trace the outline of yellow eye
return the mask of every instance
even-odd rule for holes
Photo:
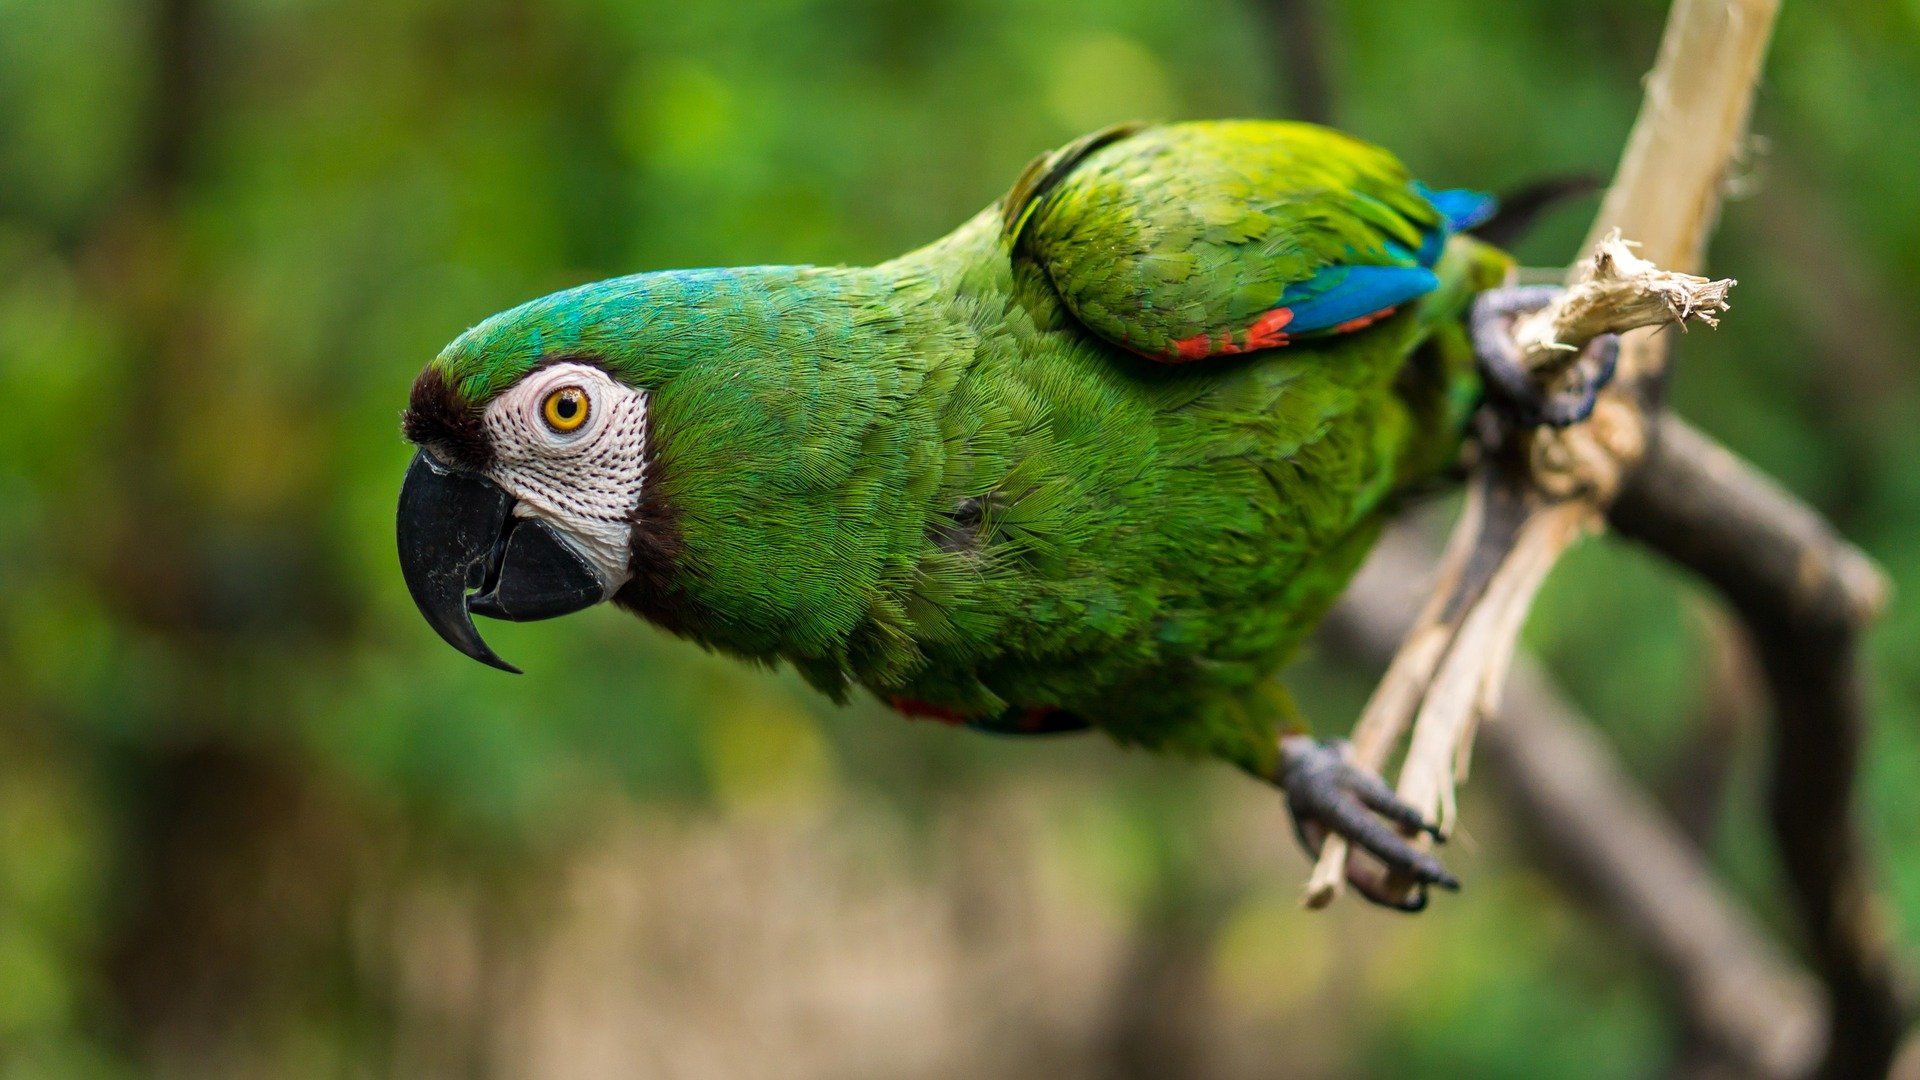
[[[557,432],[565,433],[577,430],[585,423],[589,412],[589,398],[581,388],[569,386],[554,390],[544,400],[542,411],[546,423]]]

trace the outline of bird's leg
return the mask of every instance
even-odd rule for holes
[[[1425,832],[1437,841],[1445,841],[1437,826],[1399,799],[1379,776],[1354,764],[1350,744],[1343,740],[1323,741],[1299,734],[1282,736],[1277,782],[1284,790],[1300,841],[1315,856],[1329,834],[1338,834],[1379,861],[1380,867],[1350,865],[1348,880],[1370,902],[1414,913],[1426,907],[1428,886],[1457,890],[1460,884],[1433,855],[1414,846],[1402,832]],[[1389,876],[1410,880],[1419,886],[1404,900],[1389,886]]]
[[[1511,333],[1515,318],[1542,309],[1562,292],[1557,286],[1523,286],[1486,291],[1476,296],[1470,319],[1472,340],[1482,377],[1499,412],[1521,430],[1545,425],[1559,429],[1584,420],[1592,413],[1599,392],[1614,378],[1620,348],[1617,335],[1604,334],[1589,343],[1573,367],[1578,380],[1570,387],[1549,393],[1542,388],[1521,361]]]

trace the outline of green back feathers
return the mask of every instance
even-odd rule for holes
[[[1444,221],[1395,158],[1378,148],[1313,125],[1266,122],[1222,122],[1171,125],[1140,130],[1109,128],[1035,165],[1007,201],[1006,220],[1017,250],[1045,266],[1065,302],[1084,323],[1111,341],[1147,355],[1191,358],[1258,347],[1261,317],[1281,307],[1290,290],[1330,268],[1349,265],[1417,266],[1414,254]],[[1284,316],[1271,328],[1276,335],[1287,326]]]

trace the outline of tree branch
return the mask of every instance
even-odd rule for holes
[[[1771,822],[1810,957],[1827,991],[1833,1023],[1819,1076],[1885,1076],[1910,1013],[1909,992],[1895,968],[1887,916],[1873,900],[1862,829],[1853,807],[1856,772],[1867,719],[1858,666],[1858,638],[1889,600],[1889,584],[1871,559],[1843,541],[1809,508],[1674,416],[1661,417],[1646,459],[1629,478],[1610,514],[1615,529],[1699,574],[1717,589],[1740,616],[1753,640],[1775,707],[1769,798]]]
[[[1620,768],[1545,677],[1526,661],[1518,663],[1503,706],[1481,734],[1482,749],[1522,820],[1529,822],[1550,867],[1644,946],[1677,987],[1691,1028],[1739,1072],[1768,1078],[1887,1076],[1912,1010],[1912,990],[1892,955],[1888,915],[1874,900],[1863,830],[1852,806],[1857,760],[1866,722],[1857,664],[1858,638],[1890,598],[1888,581],[1871,559],[1844,541],[1811,509],[1676,417],[1661,416],[1640,467],[1628,475],[1609,518],[1615,530],[1697,573],[1724,596],[1752,637],[1776,708],[1770,791],[1771,821],[1818,985],[1785,961],[1744,911],[1717,885],[1695,849]],[[1403,538],[1390,537],[1327,624],[1334,641],[1371,662],[1387,657],[1410,623],[1404,583],[1420,576],[1420,557]]]
[[[1620,767],[1616,759],[1544,674],[1524,658],[1517,664],[1502,706],[1484,727],[1479,741],[1490,771],[1511,805],[1509,817],[1527,822],[1543,860],[1572,893],[1629,933],[1677,988],[1690,1027],[1744,1074],[1781,1080],[1803,1076],[1818,1056],[1823,1018],[1817,987],[1787,959],[1748,914],[1717,882],[1694,845]],[[1326,629],[1331,644],[1369,664],[1385,662],[1413,622],[1406,583],[1426,575],[1421,544],[1403,531],[1388,536],[1330,617]]]
[[[1614,229],[1642,243],[1641,256],[1667,269],[1690,272],[1700,269],[1719,214],[1727,172],[1739,155],[1780,0],[1676,0],[1671,9],[1641,107],[1616,173],[1580,250],[1591,250]]]

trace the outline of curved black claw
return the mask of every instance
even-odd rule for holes
[[[1370,874],[1358,868],[1349,871],[1349,882],[1371,902],[1403,911],[1418,912],[1426,907],[1428,886],[1457,890],[1461,885],[1432,854],[1416,847],[1392,824],[1409,831],[1424,832],[1440,843],[1445,840],[1437,825],[1397,798],[1380,777],[1353,764],[1350,745],[1343,740],[1324,742],[1303,735],[1282,738],[1280,778],[1299,838],[1308,851],[1317,854],[1328,834],[1338,834],[1378,859],[1387,872]],[[1417,887],[1403,898],[1390,878],[1410,879]]]
[[[1605,334],[1591,341],[1573,367],[1576,384],[1549,394],[1543,391],[1521,363],[1510,332],[1515,319],[1543,308],[1561,292],[1556,286],[1526,286],[1487,291],[1476,297],[1470,319],[1470,330],[1481,374],[1499,410],[1518,428],[1546,426],[1560,428],[1584,421],[1592,414],[1599,392],[1612,381],[1617,369],[1619,345],[1617,335]]]

